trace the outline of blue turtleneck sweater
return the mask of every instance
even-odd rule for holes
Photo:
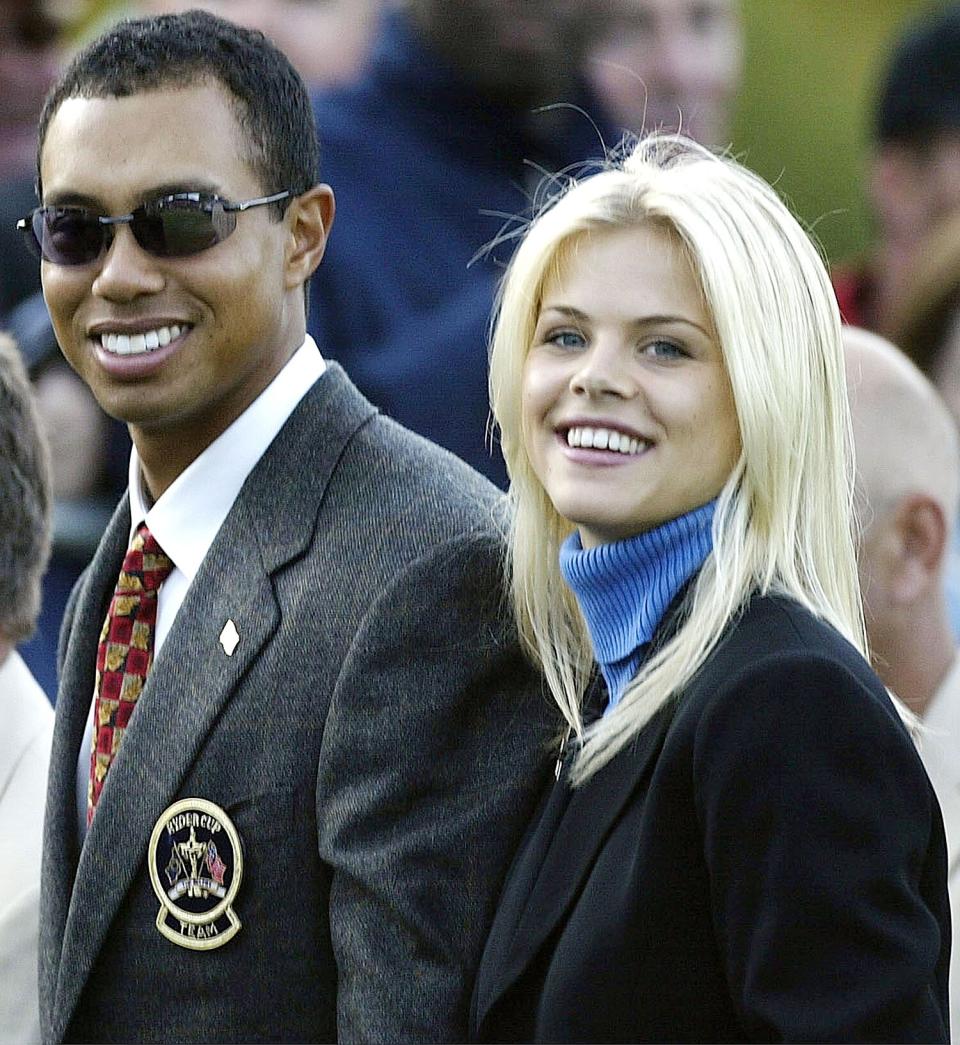
[[[607,712],[614,707],[637,672],[656,629],[667,608],[684,584],[698,571],[712,548],[711,528],[716,502],[712,502],[632,538],[584,550],[576,530],[560,547],[560,571],[576,597],[586,621],[596,657],[610,694]]]

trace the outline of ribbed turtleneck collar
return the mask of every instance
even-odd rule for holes
[[[560,571],[576,597],[585,618],[596,657],[610,693],[611,707],[617,702],[634,675],[664,613],[684,584],[697,572],[712,549],[712,525],[716,500],[635,537],[585,550],[576,531],[560,546]]]

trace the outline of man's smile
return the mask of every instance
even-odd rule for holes
[[[189,331],[190,325],[172,324],[146,330],[140,333],[131,334],[120,332],[103,332],[98,336],[102,348],[111,354],[122,355],[140,354],[154,351],[159,348],[165,347]]]

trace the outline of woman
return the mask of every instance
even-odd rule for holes
[[[531,224],[505,276],[493,340],[490,386],[515,500],[510,559],[513,595],[522,633],[571,729],[557,778],[510,872],[479,972],[472,1013],[473,1035],[489,1041],[946,1041],[949,940],[942,825],[938,807],[901,716],[866,662],[851,524],[851,463],[838,312],[824,267],[808,238],[770,188],[745,169],[680,138],[643,139],[623,161],[568,188]],[[596,661],[604,684],[588,686]]]

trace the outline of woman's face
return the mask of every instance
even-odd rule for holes
[[[677,238],[661,228],[646,225],[587,234],[572,242],[545,284],[532,348],[525,363],[523,382],[523,424],[526,449],[535,472],[559,514],[578,526],[584,548],[630,537],[702,505],[718,494],[740,455],[740,438],[732,391],[714,329],[694,273]]]

